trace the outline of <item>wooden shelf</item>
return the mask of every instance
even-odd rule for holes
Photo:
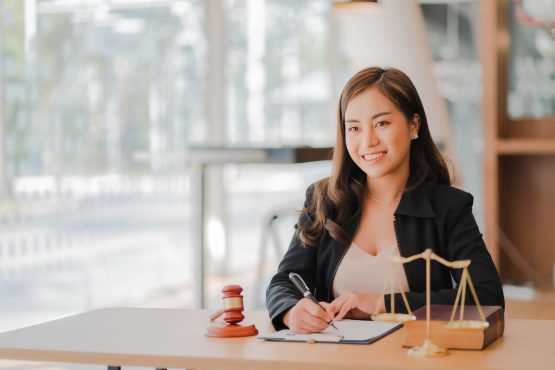
[[[555,147],[555,117],[513,119],[508,116],[509,69],[511,54],[511,8],[516,3],[511,0],[480,0],[481,32],[483,36],[481,42],[484,88],[482,109],[484,136],[484,202],[486,243],[499,270],[503,281],[518,284],[532,281],[537,286],[550,285],[553,280],[553,262],[555,258],[555,234],[553,230],[555,195]]]
[[[555,139],[499,139],[496,144],[498,155],[555,155]]]

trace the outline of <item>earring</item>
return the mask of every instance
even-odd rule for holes
[[[412,137],[413,140],[419,139],[417,138],[419,137],[417,133],[414,133],[414,135]]]

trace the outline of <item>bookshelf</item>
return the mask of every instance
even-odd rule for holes
[[[507,104],[510,85],[509,70],[512,56],[511,49],[511,14],[515,14],[515,6],[519,6],[518,1],[500,0],[481,0],[480,38],[484,88],[483,92],[484,160],[485,234],[486,242],[504,281],[520,284],[532,279],[538,285],[552,285],[555,256],[555,115],[538,118],[511,118]],[[516,249],[521,256],[515,264],[515,258],[510,258],[507,249]],[[532,268],[526,274],[526,267]]]

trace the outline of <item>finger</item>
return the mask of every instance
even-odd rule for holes
[[[333,305],[329,305],[326,309],[327,314],[333,319],[333,318],[335,315],[337,311],[335,309]]]
[[[329,325],[325,321],[320,319],[313,316],[307,316],[303,322],[302,327],[308,331],[313,333],[315,332],[319,332],[326,328]]]
[[[320,317],[318,316],[308,315],[303,319],[305,319],[305,323],[306,322],[314,327],[319,328],[320,330],[328,326],[329,321],[332,321],[325,318]]]
[[[309,312],[314,316],[326,321],[327,322],[331,321],[331,317],[330,316],[324,308],[319,305],[312,302],[311,301],[312,304],[306,307]]]
[[[327,312],[323,308],[311,301],[307,300],[302,304],[301,308],[303,312],[300,316],[301,321],[311,324],[311,329],[321,328],[327,326],[327,323],[332,320],[328,316]]]
[[[335,319],[338,320],[340,320],[344,318],[345,316],[351,309],[350,305],[346,304],[344,304],[341,308],[338,315],[337,315]]]
[[[330,322],[331,320],[335,314],[332,309],[332,305],[330,303],[326,302],[320,302],[320,304],[324,309],[326,312],[327,316],[328,317]]]
[[[330,308],[327,310],[331,315],[332,318],[336,318],[335,317],[345,303],[345,298],[343,297],[339,297],[330,304]]]

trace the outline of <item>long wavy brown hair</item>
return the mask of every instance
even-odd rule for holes
[[[352,241],[346,229],[355,214],[361,209],[366,192],[367,176],[352,160],[347,150],[345,135],[345,112],[350,100],[368,88],[376,88],[394,103],[406,117],[409,123],[417,113],[420,119],[419,138],[411,142],[409,163],[410,169],[409,178],[404,191],[411,191],[426,182],[451,185],[451,180],[446,163],[432,139],[423,105],[415,86],[407,75],[398,69],[392,68],[383,69],[378,67],[370,67],[357,72],[346,84],[339,100],[336,143],[333,151],[331,176],[316,183],[306,206],[302,211],[300,218],[306,222],[299,222],[298,231],[301,243],[305,246],[317,246],[326,232],[334,239],[345,245],[349,245]]]

